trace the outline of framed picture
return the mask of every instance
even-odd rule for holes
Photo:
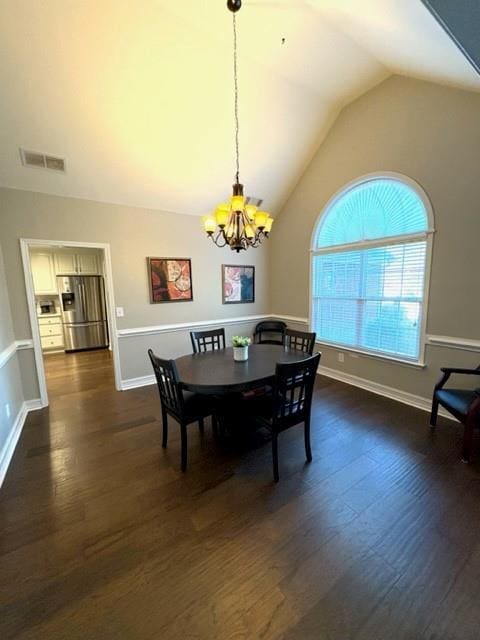
[[[186,258],[162,258],[148,257],[147,259],[150,295],[150,301],[152,304],[165,302],[173,302],[192,301],[193,299],[191,260]]]
[[[223,304],[252,303],[255,301],[255,267],[250,265],[222,265],[222,300]]]

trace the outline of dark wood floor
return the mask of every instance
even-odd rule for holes
[[[351,640],[477,640],[480,636],[480,478],[478,466],[459,462],[460,428],[441,418],[436,436],[429,435],[427,414],[330,380],[318,378],[313,414],[313,463],[305,466],[301,427],[284,433],[280,442],[281,479],[279,485],[272,484],[270,445],[241,450],[216,443],[208,426],[202,438],[193,424],[190,428],[190,467],[184,476],[179,470],[179,437],[173,427],[168,451],[160,447],[159,405],[154,386],[122,393],[114,392],[109,352],[47,357],[50,409],[30,414],[0,497],[0,637],[42,640],[205,640]]]

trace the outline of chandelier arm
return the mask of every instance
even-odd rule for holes
[[[258,247],[262,242],[262,236],[260,231],[257,231],[253,242],[251,246],[254,248]]]
[[[220,229],[214,237],[213,233],[210,237],[211,239],[217,247],[221,248],[225,247],[227,243],[225,235],[223,231]],[[220,243],[221,239],[223,239],[223,244]]]

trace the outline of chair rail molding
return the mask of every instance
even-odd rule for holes
[[[33,341],[30,339],[20,340],[14,341],[4,349],[0,353],[0,368],[6,365],[13,356],[18,350],[33,349]]]
[[[277,319],[282,320],[288,322],[293,322],[295,323],[309,325],[309,319],[305,317],[297,317],[288,315],[276,314],[270,314],[269,318]]]
[[[42,408],[42,403],[40,399],[31,399],[23,402],[13,423],[10,428],[7,439],[0,452],[0,488],[2,485],[19,439],[27,416],[30,411],[36,410]],[[33,339],[21,339],[13,342],[0,352],[0,369],[5,366],[18,351],[30,349],[34,348]]]
[[[7,364],[16,352],[17,350],[16,344],[17,343],[13,342],[0,352],[0,368],[1,368]]]
[[[144,336],[177,332],[184,332],[209,327],[219,327],[223,325],[249,324],[271,319],[276,319],[299,324],[304,324],[308,325],[308,319],[299,317],[287,316],[279,314],[264,314],[258,315],[244,316],[184,323],[176,323],[117,330],[117,335],[119,339],[123,339]],[[120,387],[122,391],[155,384],[156,383],[155,376],[152,374],[131,378],[122,379]]]
[[[16,346],[17,350],[21,350],[32,349],[34,348],[33,340],[31,339],[22,339],[16,341]]]
[[[439,346],[476,352],[480,352],[480,340],[470,339],[450,336],[434,335],[429,334],[427,337],[427,343],[431,345]]]
[[[304,324],[308,324],[308,320],[304,318],[295,317],[276,314],[263,314],[257,315],[235,317],[231,317],[219,319],[166,324],[122,329],[117,329],[117,335],[120,339],[130,337],[187,331],[209,327],[218,327],[224,325],[246,324],[271,319],[279,319]]]
[[[223,325],[240,324],[244,324],[262,320],[269,316],[261,315],[246,316],[220,319],[166,324],[124,329],[118,329],[117,334],[119,338],[135,336],[148,335],[188,331],[198,328],[210,327]]]

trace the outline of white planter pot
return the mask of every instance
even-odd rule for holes
[[[248,360],[248,346],[243,346],[245,347],[233,347],[233,352],[235,362],[236,361],[242,362]]]

